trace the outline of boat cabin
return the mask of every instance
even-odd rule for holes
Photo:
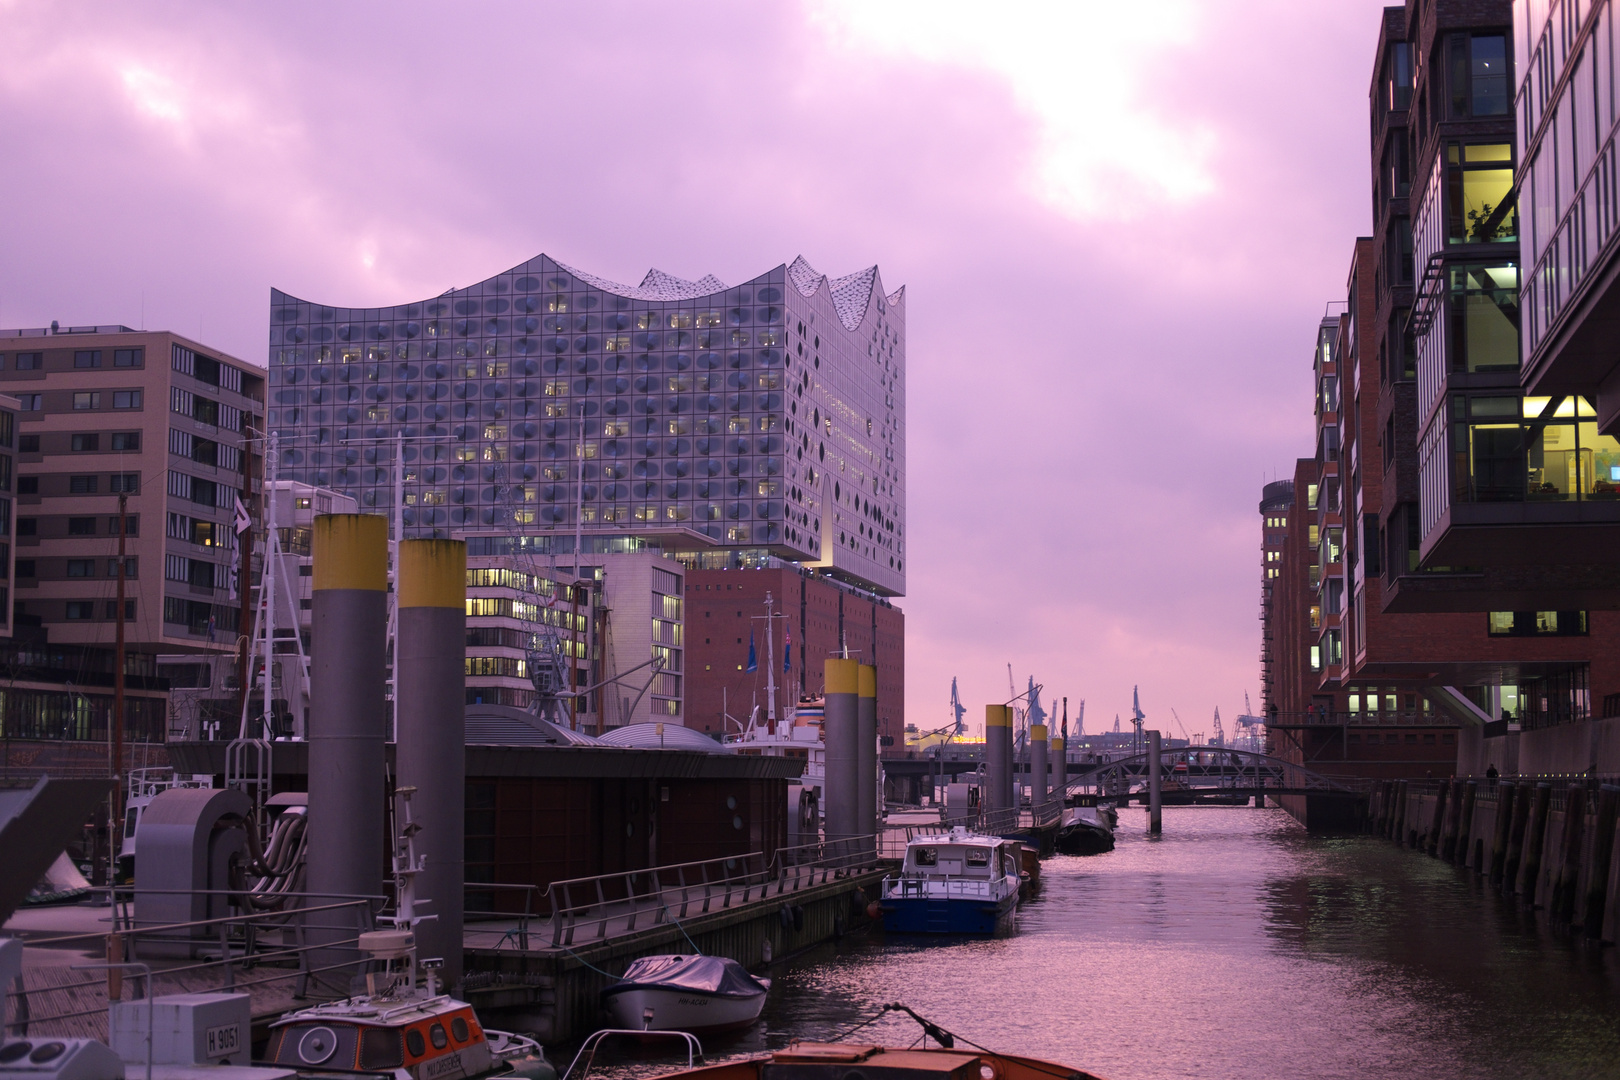
[[[1017,857],[1008,842],[996,837],[973,835],[959,829],[948,835],[918,838],[908,845],[902,875],[906,877],[938,878],[943,877],[990,880],[1009,875],[1016,877],[1020,872]]]

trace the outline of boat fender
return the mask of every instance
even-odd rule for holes
[[[882,905],[877,901],[873,901],[866,906],[866,914],[869,919],[875,920],[881,917],[883,910]]]
[[[802,905],[793,905],[791,909],[791,919],[794,931],[802,931],[804,924],[805,913]]]
[[[790,905],[783,904],[779,910],[779,920],[782,930],[792,929],[793,919]]]

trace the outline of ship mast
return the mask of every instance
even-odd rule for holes
[[[772,593],[768,592],[764,603],[767,609],[766,622],[767,646],[766,654],[767,694],[767,731],[773,735],[776,731],[777,714],[776,709],[776,686],[774,676],[774,643],[773,630],[774,618]]]

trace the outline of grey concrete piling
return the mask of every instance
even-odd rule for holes
[[[1037,815],[1048,799],[1049,757],[1048,728],[1043,724],[1032,724],[1030,730],[1030,780],[1032,809]]]
[[[310,835],[307,862],[307,888],[314,898],[383,895],[385,855],[385,659],[388,520],[380,515],[321,515],[315,518],[313,540],[308,810]],[[353,938],[354,931],[315,927],[308,936],[315,942]],[[325,965],[359,957],[351,947],[316,954]]]
[[[426,863],[416,882],[417,899],[426,901],[425,913],[435,917],[416,929],[419,956],[443,958],[442,980],[454,987],[461,979],[464,895],[466,544],[460,540],[407,540],[400,542],[397,586],[398,618],[395,657],[397,686],[395,739],[398,785],[414,787],[413,819],[423,827],[418,847]]]
[[[1162,834],[1162,790],[1161,733],[1155,729],[1146,732],[1148,739],[1149,830],[1149,834],[1156,835]]]
[[[877,784],[878,771],[876,679],[876,666],[861,664],[857,674],[857,760],[856,825],[859,835],[875,837],[878,830]]]
[[[827,802],[824,812],[826,837],[829,841],[859,835],[859,810],[860,756],[858,708],[859,663],[852,659],[832,658],[825,661],[825,689],[824,740],[826,748],[825,794]]]
[[[1012,742],[1011,709],[1005,705],[987,705],[985,722],[987,783],[990,810],[1000,810],[1015,806],[1015,795],[1012,785]]]

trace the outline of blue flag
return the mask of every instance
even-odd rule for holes
[[[750,636],[748,657],[746,670],[751,673],[757,671],[757,663],[754,636],[751,629]]]
[[[791,669],[791,630],[789,629],[786,635],[786,640],[784,648],[783,673],[788,673]]]

